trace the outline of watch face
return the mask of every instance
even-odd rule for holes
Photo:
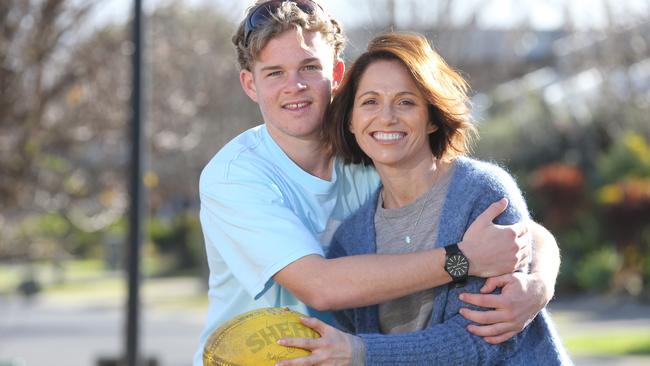
[[[467,274],[469,267],[468,261],[464,255],[460,254],[453,254],[448,257],[446,261],[445,268],[448,273],[454,278],[465,276]]]

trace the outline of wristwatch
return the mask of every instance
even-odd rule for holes
[[[451,276],[452,282],[458,287],[464,285],[468,278],[469,270],[469,261],[467,258],[459,248],[457,244],[453,244],[445,247],[446,255],[444,267],[445,271]]]

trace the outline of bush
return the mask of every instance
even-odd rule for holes
[[[628,132],[613,143],[610,149],[598,159],[598,171],[603,183],[608,184],[614,183],[622,179],[631,177],[642,178],[650,178],[650,146],[644,137],[640,134],[633,132]]]
[[[604,235],[601,220],[592,212],[583,214],[577,219],[577,223],[571,227],[554,233],[556,236],[561,252],[562,259],[560,272],[557,283],[557,287],[559,291],[573,291],[577,288],[581,287],[577,278],[577,273],[576,269],[581,262],[585,260],[587,254],[592,253],[604,248],[613,247],[613,243],[603,240]]]
[[[613,276],[620,268],[622,264],[622,258],[617,252],[614,247],[606,247],[598,250],[587,255],[584,260],[580,261],[576,270],[576,277],[579,286],[583,289],[594,292],[602,292],[609,289]]]
[[[182,212],[170,219],[152,218],[149,222],[148,230],[151,240],[160,254],[173,257],[173,263],[171,270],[184,270],[200,268],[200,264],[204,262],[203,239],[199,221],[195,212]]]

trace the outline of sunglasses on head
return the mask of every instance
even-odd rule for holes
[[[244,27],[244,46],[247,47],[249,42],[250,35],[262,24],[272,18],[273,15],[280,6],[285,2],[290,2],[296,4],[296,6],[306,14],[314,14],[317,9],[323,10],[319,4],[313,1],[307,0],[294,0],[290,1],[282,0],[271,0],[258,5],[250,12],[246,19]]]

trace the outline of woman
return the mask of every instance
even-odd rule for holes
[[[377,37],[371,41],[366,52],[353,64],[336,95],[326,120],[332,121],[327,132],[337,153],[349,162],[373,164],[381,178],[383,186],[370,201],[341,225],[334,237],[329,254],[333,257],[371,253],[401,253],[425,249],[432,242],[438,247],[453,248],[469,225],[489,204],[505,196],[510,202],[508,208],[497,220],[499,224],[509,224],[528,218],[526,205],[513,179],[499,167],[465,157],[470,139],[474,132],[468,107],[467,84],[430,46],[424,37],[415,34],[389,33]],[[562,348],[547,314],[542,311],[524,331],[505,343],[493,345],[466,331],[469,321],[459,314],[463,304],[457,296],[462,292],[478,292],[485,281],[480,278],[466,278],[467,272],[460,265],[458,273],[447,267],[454,283],[378,305],[337,312],[336,316],[341,328],[355,336],[341,332],[315,319],[305,319],[304,323],[318,331],[323,337],[317,340],[283,339],[280,344],[309,349],[313,353],[305,358],[280,362],[281,366],[322,364],[413,365],[492,365],[559,365],[571,363]],[[450,250],[448,258],[463,258],[455,251]],[[401,241],[399,246],[389,244]]]

